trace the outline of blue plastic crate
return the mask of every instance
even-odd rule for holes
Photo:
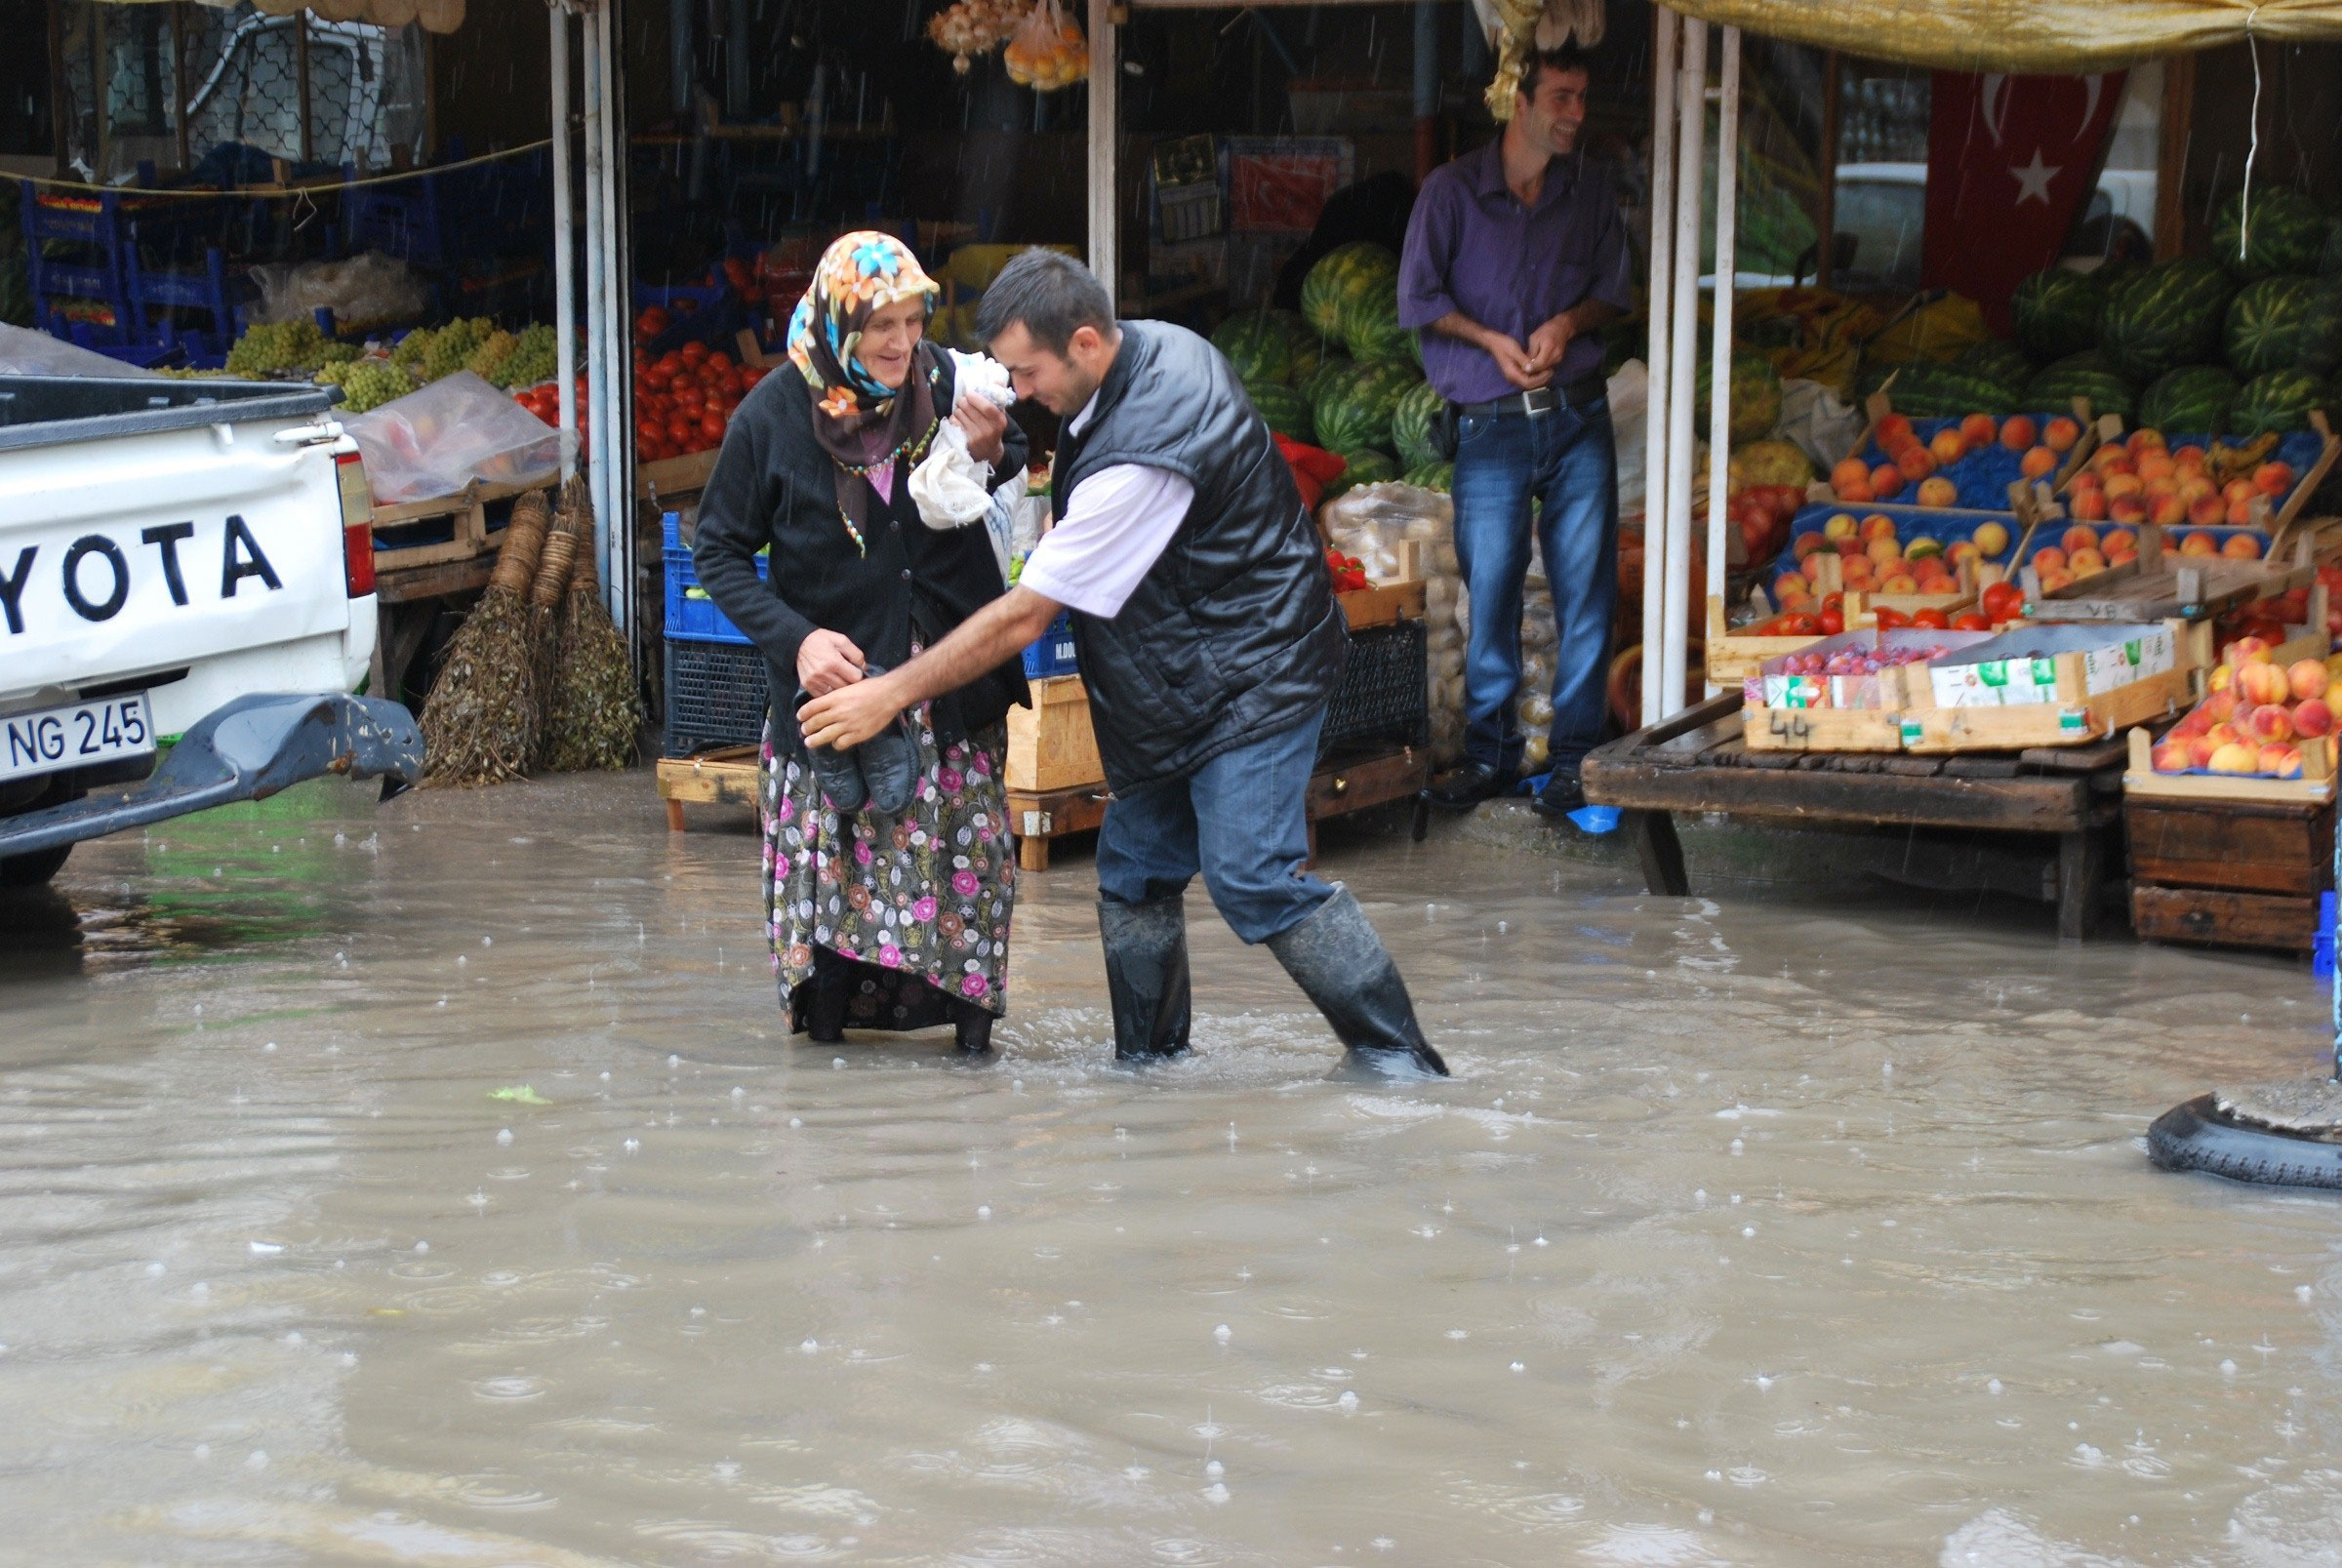
[[[1052,623],[1043,636],[1026,648],[1023,655],[1024,669],[1029,680],[1077,673],[1076,646],[1070,629],[1070,613],[1061,613]]]
[[[749,645],[752,640],[738,629],[711,600],[694,591],[699,587],[691,550],[680,542],[679,514],[670,510],[664,515],[665,631],[667,639]],[[759,578],[769,580],[769,559],[760,553],[754,560]]]

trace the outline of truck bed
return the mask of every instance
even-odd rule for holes
[[[274,420],[321,416],[333,407],[336,394],[331,388],[288,382],[13,376],[0,376],[0,452],[63,443],[106,439],[248,420]]]

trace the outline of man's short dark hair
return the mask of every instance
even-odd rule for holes
[[[1060,252],[1030,248],[1012,259],[988,287],[978,306],[976,328],[978,338],[989,344],[1011,325],[1021,323],[1036,345],[1062,358],[1074,332],[1084,325],[1110,339],[1114,330],[1113,301],[1096,275],[1082,262]]]
[[[1532,100],[1542,85],[1544,72],[1580,72],[1592,79],[1592,56],[1572,37],[1554,49],[1533,52],[1525,61],[1517,92],[1522,98]]]

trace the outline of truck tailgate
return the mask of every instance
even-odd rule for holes
[[[213,656],[345,629],[349,623],[340,503],[334,460],[328,447],[277,443],[271,433],[306,422],[281,418],[272,422],[198,425],[98,440],[0,450],[0,701],[52,687],[72,688],[185,666]]]

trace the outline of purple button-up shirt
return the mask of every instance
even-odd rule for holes
[[[1522,205],[1505,182],[1500,141],[1434,170],[1421,189],[1408,226],[1398,278],[1400,324],[1422,330],[1455,310],[1524,344],[1537,326],[1591,298],[1626,310],[1633,308],[1629,249],[1607,167],[1579,152],[1551,160],[1535,207]],[[1428,329],[1423,332],[1423,360],[1430,382],[1451,403],[1494,401],[1516,391],[1483,348]],[[1605,353],[1599,338],[1588,333],[1572,340],[1553,380],[1557,386],[1598,372]]]

